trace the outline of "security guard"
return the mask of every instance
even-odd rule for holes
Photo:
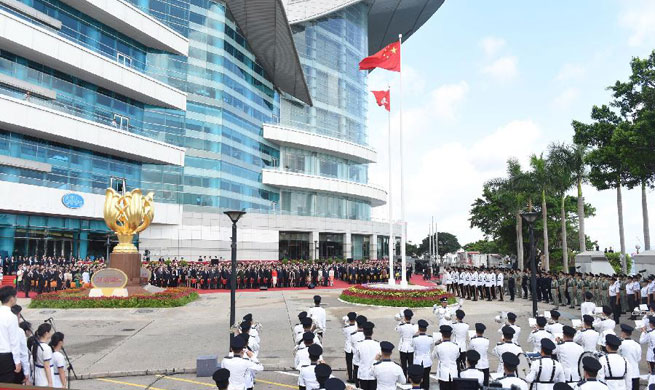
[[[402,322],[397,325],[395,329],[400,335],[399,347],[401,368],[406,377],[408,366],[413,365],[414,349],[412,343],[413,338],[418,331],[418,326],[411,323],[411,320],[413,316],[413,312],[409,309],[404,309],[403,314],[404,318]]]
[[[554,336],[549,332],[544,329],[544,328],[547,323],[546,317],[540,316],[536,318],[537,327],[528,337],[527,343],[533,345],[533,353],[540,353],[542,346],[541,342],[543,338],[549,339],[552,341],[554,340]]]
[[[529,388],[527,382],[523,379],[518,377],[516,373],[519,363],[519,359],[517,355],[511,352],[506,352],[502,354],[501,359],[504,375],[497,380],[498,383],[500,383],[502,388],[513,388],[514,385],[520,390],[528,390]]]
[[[343,333],[345,341],[344,348],[346,364],[348,379],[346,380],[350,383],[353,383],[353,350],[351,341],[350,337],[352,333],[356,332],[357,330],[356,318],[357,316],[355,312],[349,312],[347,315],[348,322],[344,325],[343,329]]]
[[[229,383],[229,378],[230,374],[229,370],[228,370],[224,368],[219,368],[221,369],[216,370],[212,376],[212,378],[215,382],[218,389],[221,390],[227,390]]]
[[[503,341],[498,343],[492,352],[498,357],[499,361],[497,373],[501,374],[504,372],[502,363],[504,359],[502,357],[505,353],[509,352],[517,356],[524,353],[521,347],[512,341],[515,335],[515,332],[513,328],[509,326],[506,326],[501,329],[503,336]]]
[[[476,368],[476,366],[480,358],[480,354],[474,350],[470,350],[465,353],[467,362],[469,367],[459,372],[458,377],[459,378],[477,379],[480,386],[482,386],[484,382],[484,373],[480,369]]]
[[[452,341],[457,344],[460,350],[460,355],[457,361],[458,372],[459,371],[467,367],[465,365],[466,352],[468,349],[467,342],[468,332],[470,328],[469,324],[462,322],[465,316],[465,312],[460,309],[456,311],[456,321],[451,325],[452,329],[453,335]]]
[[[552,354],[556,347],[553,341],[548,338],[543,338],[541,341],[541,357],[535,360],[531,364],[530,371],[526,378],[526,382],[531,383],[531,390],[552,390],[555,382],[563,382],[565,381],[563,369],[560,363],[552,358]]]
[[[326,331],[326,314],[325,310],[320,306],[321,302],[321,296],[315,295],[313,298],[315,306],[310,308],[308,311],[308,315],[313,321],[317,325],[316,333],[322,341],[324,332]]]
[[[350,340],[351,338],[352,349],[353,353],[354,353],[359,342],[365,339],[363,328],[367,321],[366,317],[362,315],[358,315],[356,319],[357,327],[358,328],[356,332],[351,333]],[[358,374],[359,366],[359,362],[358,357],[355,353],[353,356],[353,378],[357,387],[359,387]]]
[[[414,356],[414,364],[423,367],[423,372],[422,389],[429,390],[429,375],[432,364],[432,358],[431,353],[434,342],[431,335],[426,334],[428,322],[422,319],[418,321],[419,333],[413,337],[412,344],[413,342]]]
[[[490,342],[487,338],[483,336],[486,326],[481,323],[475,323],[475,329],[476,335],[472,337],[469,343],[469,349],[477,351],[480,357],[478,362],[476,366],[479,370],[483,372],[484,376],[483,384],[487,386],[489,382],[489,370],[488,351]]]
[[[310,364],[301,365],[299,372],[298,381],[298,386],[299,390],[304,390],[309,389],[311,390],[319,388],[319,384],[316,377],[315,369],[322,354],[323,350],[320,346],[316,344],[312,344],[307,348],[310,360]]]
[[[221,363],[221,368],[224,368],[230,371],[229,382],[229,388],[232,390],[246,390],[246,379],[256,372],[263,371],[263,367],[251,351],[245,350],[246,344],[245,339],[239,336],[234,336],[231,342],[231,346],[232,356],[229,355],[224,358]]]
[[[640,377],[639,366],[642,356],[642,347],[635,341],[631,337],[634,330],[632,327],[626,324],[620,324],[622,341],[619,351],[620,355],[624,357],[628,363],[628,371],[627,378],[632,384],[631,390],[639,390],[639,381]]]
[[[391,360],[391,355],[394,348],[393,344],[387,341],[382,341],[380,344],[381,355],[380,360],[373,364],[373,375],[375,378],[377,385],[377,390],[396,390],[397,384],[406,384],[406,374],[399,365]]]
[[[621,344],[621,340],[616,335],[610,334],[606,336],[606,344],[607,354],[599,359],[602,367],[597,376],[599,380],[604,381],[610,390],[626,390],[626,377],[628,370],[628,365],[627,360],[617,353],[618,350]]]
[[[375,390],[375,378],[373,375],[373,365],[376,359],[381,352],[380,343],[372,338],[374,325],[372,322],[367,322],[363,327],[363,331],[365,339],[358,342],[355,350],[355,354],[359,363],[359,367],[357,377],[359,381],[359,387],[363,390]]]
[[[576,390],[604,390],[609,389],[607,385],[597,379],[598,372],[602,367],[599,361],[595,357],[587,356],[582,359],[584,374],[585,379],[579,382],[574,388]]]
[[[592,325],[594,320],[592,316],[586,314],[583,318],[583,323],[584,328],[574,336],[574,341],[582,346],[585,352],[595,352],[599,336],[598,332],[593,329]]]
[[[458,375],[457,364],[457,360],[459,356],[459,347],[451,341],[452,327],[447,325],[439,327],[442,337],[442,342],[437,345],[433,351],[433,355],[438,361],[436,373],[439,383],[439,390],[454,390],[453,381]],[[424,374],[424,381],[429,379],[429,371],[427,371],[427,375]],[[425,386],[424,389],[428,390]]]
[[[574,384],[580,381],[581,379],[578,369],[580,356],[584,353],[583,347],[572,341],[577,331],[572,327],[567,325],[563,327],[563,340],[557,345],[556,352],[557,357],[563,368],[565,380],[568,383]]]

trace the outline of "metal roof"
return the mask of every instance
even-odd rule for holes
[[[296,49],[288,20],[283,6],[280,0],[226,0],[226,4],[242,34],[247,41],[250,48],[260,64],[278,89],[300,100],[309,105],[313,104]]]

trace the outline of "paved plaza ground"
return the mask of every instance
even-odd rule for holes
[[[28,309],[23,312],[25,317],[35,325],[52,316],[58,330],[66,334],[66,347],[78,375],[85,379],[72,382],[72,389],[106,389],[205,389],[214,387],[211,378],[196,378],[194,372],[196,356],[214,354],[223,357],[228,349],[229,293],[204,294],[196,301],[184,307],[165,309],[78,309],[70,310]],[[308,308],[316,291],[309,290],[273,291],[264,292],[237,292],[237,318],[252,312],[255,320],[263,324],[260,359],[267,371],[257,376],[257,389],[297,388],[293,360],[292,326],[297,323],[297,313]],[[376,324],[374,339],[398,343],[393,316],[398,312],[398,308],[377,308],[352,305],[338,301],[340,289],[319,291],[328,314],[327,331],[324,341],[324,358],[332,367],[338,377],[345,378],[345,361],[343,355],[342,317],[351,310],[365,315]],[[501,310],[516,312],[522,330],[520,343],[527,351],[528,319],[532,304],[526,300],[518,299],[514,302],[465,301],[466,322],[472,325],[476,322],[484,322],[488,327],[486,335],[490,339],[492,348],[500,338],[494,318]],[[431,322],[430,332],[435,331],[437,321],[430,308],[414,309],[416,320],[423,318]],[[579,310],[561,309],[565,324],[569,318],[579,317]],[[498,361],[490,353],[490,363],[493,371]],[[551,305],[540,305],[540,311],[551,309]],[[640,372],[645,373],[647,369],[645,362]],[[26,306],[27,301],[22,299],[18,302]]]

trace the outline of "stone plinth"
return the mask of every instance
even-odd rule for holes
[[[141,256],[139,253],[110,253],[110,262],[111,268],[116,268],[122,270],[128,277],[128,281],[127,286],[140,286]]]
[[[655,250],[650,250],[637,254],[632,257],[635,272],[640,273],[640,271],[647,270],[641,275],[655,274]]]
[[[612,275],[616,273],[602,251],[585,251],[575,255],[576,272],[589,273],[589,272],[597,274],[601,273],[604,274]]]

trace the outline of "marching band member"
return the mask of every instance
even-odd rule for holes
[[[414,364],[408,368],[408,374],[409,380],[413,390],[417,390],[422,389],[423,374],[424,368],[419,365]]]
[[[565,381],[570,384],[574,384],[582,380],[578,371],[579,360],[582,354],[585,352],[582,346],[572,341],[577,331],[572,327],[567,325],[563,327],[563,341],[558,344],[556,350],[556,354],[560,363],[561,363],[563,368]]]
[[[250,332],[249,331],[250,336],[255,338],[255,339],[258,345],[262,342],[261,341],[258,330],[252,325],[254,325],[253,320],[253,316],[250,312],[243,317],[243,322],[247,322],[251,325]]]
[[[462,322],[465,316],[465,312],[461,309],[456,311],[456,321],[451,325],[453,334],[453,342],[458,345],[460,351],[460,355],[457,362],[458,371],[465,368],[465,362],[467,347],[467,342],[468,332],[470,327],[468,323]]]
[[[212,378],[215,382],[218,389],[219,390],[227,390],[229,385],[229,381],[230,371],[224,368],[220,368],[213,373]]]
[[[589,315],[585,315],[583,318],[583,329],[576,334],[573,341],[582,346],[585,352],[595,352],[599,336],[599,333],[593,329],[593,317]]]
[[[587,356],[582,359],[583,368],[584,372],[584,380],[580,381],[574,388],[576,390],[602,390],[609,389],[607,385],[597,379],[597,375],[602,367],[599,361],[595,358]]]
[[[356,319],[357,327],[357,331],[352,333],[350,337],[352,348],[353,354],[353,378],[357,387],[359,387],[358,375],[359,365],[359,357],[355,353],[357,346],[359,342],[365,339],[363,331],[364,326],[367,322],[367,318],[363,315],[359,315]]]
[[[503,368],[504,376],[496,380],[501,384],[503,388],[513,388],[514,385],[520,390],[528,390],[528,386],[527,382],[516,374],[517,368],[519,364],[519,360],[518,355],[511,352],[506,352],[502,354],[500,361]]]
[[[366,322],[363,327],[363,331],[365,339],[358,341],[355,351],[359,365],[357,377],[359,381],[359,387],[363,390],[375,390],[375,378],[373,374],[373,364],[381,352],[380,343],[372,339],[374,324],[371,322]]]
[[[312,363],[309,357],[309,349],[308,349],[311,345],[315,345],[316,335],[312,332],[305,332],[303,335],[303,343],[297,347],[295,354],[294,362],[294,366],[298,371],[304,365],[308,365]]]
[[[627,380],[629,380],[628,389],[637,390],[639,389],[639,380],[640,378],[639,365],[642,355],[642,349],[639,343],[631,339],[631,337],[634,330],[631,326],[624,324],[620,325],[621,330],[622,342],[619,348],[619,354],[625,358],[628,364]]]
[[[321,300],[321,296],[315,295],[313,298],[315,306],[310,308],[308,311],[308,316],[312,318],[315,323],[317,328],[316,333],[320,338],[322,340],[324,332],[327,330],[326,325],[326,314],[325,310],[320,306]]]
[[[483,336],[486,326],[481,323],[476,323],[475,326],[476,336],[472,337],[469,343],[469,348],[478,352],[480,358],[476,366],[479,370],[483,372],[484,376],[483,380],[483,384],[487,386],[489,382],[489,363],[488,359],[489,339]]]
[[[228,355],[221,361],[221,367],[230,371],[229,382],[229,388],[232,390],[245,390],[249,388],[245,386],[255,372],[263,371],[263,367],[252,352],[244,349],[246,345],[244,338],[240,336],[234,336],[231,342],[231,346],[232,356]]]
[[[553,389],[553,385],[558,382],[563,382],[565,381],[563,369],[560,363],[552,358],[552,354],[556,347],[553,341],[548,338],[541,338],[541,357],[535,360],[531,364],[530,371],[525,379],[531,385],[531,389],[536,390],[548,390]]]
[[[504,354],[509,352],[517,356],[524,353],[520,346],[516,344],[512,341],[515,335],[515,330],[510,326],[506,325],[506,326],[502,328],[503,341],[497,344],[493,351],[494,355],[498,357],[499,361],[497,371],[500,375],[504,372],[502,363]]]
[[[304,327],[302,323],[302,319],[308,316],[306,311],[303,311],[298,314],[298,317],[299,323],[294,326],[293,330],[294,340],[297,345],[302,339],[302,334],[305,332]],[[310,323],[311,325],[311,320]]]
[[[418,334],[414,336],[412,341],[414,352],[414,363],[423,367],[423,379],[421,387],[425,390],[429,390],[429,376],[432,364],[431,353],[434,342],[431,335],[426,334],[428,322],[422,319],[418,321]]]
[[[327,390],[328,388],[326,385],[327,381],[330,379],[332,371],[331,367],[324,363],[320,363],[315,366],[314,370],[314,374],[316,378],[318,385],[317,389],[322,389]],[[345,390],[345,384],[339,380],[339,381],[342,386],[338,390]]]
[[[650,367],[650,373],[653,373],[655,369],[655,356],[654,352],[655,344],[655,332],[653,331],[655,328],[655,317],[652,316],[648,318],[648,323],[641,329],[642,333],[640,337],[639,344],[648,344],[646,359]]]
[[[460,354],[458,345],[450,341],[452,331],[452,327],[445,325],[440,327],[440,331],[442,336],[442,342],[440,343],[434,348],[433,355],[438,361],[436,373],[439,383],[439,390],[454,390],[453,381],[458,375],[457,360]],[[424,381],[429,381],[429,367],[427,370],[427,375],[424,373]],[[429,386],[425,386],[425,382],[423,388],[428,390]]]
[[[439,326],[443,325],[447,325],[451,323],[452,315],[451,310],[448,306],[448,299],[445,297],[441,299],[441,306],[433,305],[433,313],[438,317],[439,321]]]
[[[414,351],[412,341],[414,336],[418,331],[418,326],[411,323],[411,319],[413,316],[413,312],[409,309],[405,309],[403,312],[403,321],[397,325],[395,329],[400,335],[399,347],[401,367],[405,375],[407,375],[407,368],[413,364],[413,359]]]
[[[241,335],[244,336],[244,341],[245,339],[248,350],[252,351],[255,357],[258,357],[260,349],[260,346],[255,337],[253,337],[250,333],[252,330],[250,322],[245,322],[245,321],[240,324]]]
[[[599,318],[594,321],[593,325],[594,329],[598,331],[599,335],[598,343],[603,351],[605,350],[605,337],[609,334],[615,334],[614,330],[616,323],[613,319],[609,319],[612,314],[612,309],[608,306],[602,306],[603,314],[603,318]]]
[[[589,315],[593,316],[594,314],[596,305],[592,302],[593,296],[591,292],[586,292],[585,295],[585,302],[582,303],[580,308],[581,312],[581,319],[585,315]]]
[[[407,375],[399,365],[391,360],[391,355],[394,348],[393,344],[387,341],[382,341],[380,344],[381,355],[379,361],[373,364],[373,375],[377,383],[377,390],[396,390],[397,384],[406,384],[406,375]]]
[[[309,390],[318,389],[319,385],[316,376],[315,369],[320,359],[323,352],[322,347],[316,344],[312,344],[307,349],[310,363],[301,365],[300,367],[298,379],[298,386],[299,390]]]
[[[533,344],[533,353],[539,353],[542,349],[542,339],[547,338],[554,342],[554,336],[549,332],[544,329],[547,322],[546,318],[542,316],[536,317],[537,327],[529,336],[527,342]]]
[[[627,382],[626,378],[628,369],[628,365],[627,360],[617,353],[618,350],[621,344],[621,340],[614,334],[608,334],[606,337],[606,346],[607,354],[600,358],[599,361],[602,367],[597,376],[599,380],[605,382],[609,389],[614,390],[625,390],[627,387]]]
[[[517,317],[515,313],[511,312],[507,313],[507,320],[505,325],[501,326],[501,328],[499,328],[498,333],[503,334],[503,329],[506,325],[510,327],[514,330],[512,342],[516,343],[518,345],[519,336],[521,332],[521,330],[520,326],[516,325],[515,322]]]
[[[563,325],[559,322],[560,314],[559,312],[555,310],[551,310],[550,313],[552,321],[552,323],[547,324],[544,329],[549,332],[554,336],[563,333]]]
[[[350,337],[352,333],[357,331],[356,316],[357,318],[356,312],[350,312],[347,314],[347,318],[348,322],[344,326],[342,331],[344,335],[345,341],[344,348],[346,364],[348,379],[346,380],[350,383],[353,383],[353,354],[354,354]]]
[[[480,354],[474,350],[470,350],[465,352],[468,368],[460,371],[457,378],[466,378],[477,379],[479,386],[483,386],[484,380],[484,373],[480,369],[476,368],[476,366],[480,358]]]

